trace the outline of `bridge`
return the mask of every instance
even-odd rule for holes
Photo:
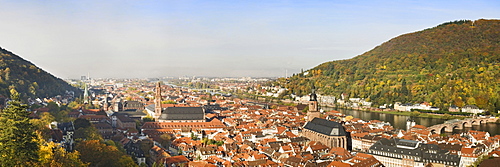
[[[485,123],[491,122],[495,122],[500,118],[490,117],[480,117],[478,118],[467,118],[463,120],[456,119],[450,120],[447,121],[442,124],[434,125],[430,127],[426,128],[429,130],[433,133],[435,133],[440,134],[443,130],[444,128],[444,132],[453,132],[454,129],[462,129],[467,127],[471,127],[474,125],[479,125]]]
[[[208,89],[188,89],[191,91],[205,92],[208,93],[217,93],[217,92],[222,90],[218,89],[210,89],[206,88]]]

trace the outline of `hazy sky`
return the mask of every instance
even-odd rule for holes
[[[77,78],[88,73],[95,78],[138,78],[172,76],[256,76],[271,77],[289,75],[308,69],[327,61],[348,59],[363,53],[390,39],[403,34],[422,30],[445,22],[457,20],[498,19],[500,15],[500,0],[469,0],[465,1],[455,0],[446,1],[432,0],[341,1],[331,0],[302,2],[298,1],[247,0],[241,1],[229,1],[151,0],[121,1],[105,0],[49,1],[0,0],[0,46],[18,55],[60,78]]]

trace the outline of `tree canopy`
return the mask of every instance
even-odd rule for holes
[[[30,113],[27,110],[27,105],[19,103],[19,93],[13,89],[11,91],[11,101],[9,101],[7,106],[0,112],[0,163],[4,166],[32,166],[38,163],[38,156],[39,146],[37,134],[35,132],[35,126],[30,123],[29,116]]]
[[[318,92],[323,95],[330,95],[338,97],[342,94],[352,97],[358,97],[370,99],[375,105],[390,104],[396,102],[410,103],[429,102],[433,105],[442,108],[452,105],[460,107],[471,104],[492,111],[500,110],[500,98],[498,94],[500,90],[500,39],[500,20],[481,20],[476,21],[464,20],[445,23],[436,27],[399,36],[388,41],[363,54],[351,59],[326,62],[302,73],[296,74],[286,80],[278,80],[275,84],[281,85],[288,88],[288,94],[305,95],[309,93],[313,85],[319,88]]]
[[[79,96],[81,91],[62,80],[39,68],[32,63],[0,47],[0,95],[8,97],[10,88],[14,84],[21,97],[52,97],[58,95],[64,95],[68,91],[73,91],[77,97]]]

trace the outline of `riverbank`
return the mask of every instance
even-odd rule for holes
[[[343,107],[339,108],[341,109],[345,109],[362,111],[367,112],[379,113],[397,115],[408,116],[420,118],[431,118],[448,120],[455,119],[461,119],[470,118],[467,116],[463,116],[444,114],[439,114],[425,113],[421,113],[417,111],[410,112],[404,111],[397,111],[393,110],[389,111],[371,110],[366,108],[361,108]],[[327,105],[323,107],[327,107],[334,108],[336,107],[329,106]]]
[[[424,118],[432,118],[449,120],[452,119],[464,119],[468,117],[464,116],[457,116],[446,114],[437,114],[421,113],[417,111],[412,112],[398,111],[368,111],[371,112],[381,113],[388,114],[401,115],[408,116]]]
[[[396,115],[409,116],[419,118],[427,118],[442,119],[446,120],[457,119],[461,119],[470,118],[467,116],[454,115],[446,114],[423,113],[416,111],[411,112],[403,111],[397,111],[393,110],[391,111],[387,111],[371,110],[367,108],[363,108],[341,107],[336,107],[332,105],[321,105],[321,107],[333,108],[346,109],[362,111],[366,112],[370,112],[388,114]],[[270,97],[254,95],[246,94],[237,94],[241,97],[247,98],[248,99],[252,99],[261,102],[268,103],[289,104],[300,104],[300,102],[288,100],[274,98]]]

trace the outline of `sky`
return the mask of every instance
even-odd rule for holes
[[[93,78],[145,78],[171,76],[246,77],[278,77],[289,76],[314,67],[325,62],[353,58],[397,36],[437,26],[442,23],[457,20],[500,19],[500,0],[455,0],[451,1],[429,0],[365,0],[351,1],[329,0],[305,1],[281,0],[228,1],[192,0],[119,0],[73,0],[55,1],[0,0],[0,46],[33,63],[57,77],[64,79],[76,79],[88,75]]]

